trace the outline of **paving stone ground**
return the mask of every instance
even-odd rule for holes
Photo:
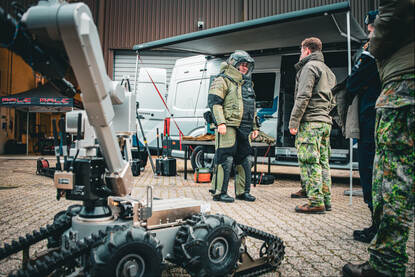
[[[368,259],[367,244],[354,241],[352,237],[353,230],[367,227],[370,222],[370,212],[361,197],[353,197],[353,204],[350,205],[348,196],[344,196],[344,190],[348,189],[348,171],[333,171],[332,205],[334,210],[321,215],[310,215],[294,213],[294,206],[304,203],[304,199],[291,199],[290,194],[300,188],[298,168],[273,166],[272,171],[276,177],[275,183],[267,186],[259,185],[251,190],[252,194],[258,198],[255,202],[238,201],[228,204],[212,201],[208,189],[211,184],[195,184],[190,173],[187,180],[183,180],[183,162],[178,160],[178,177],[154,177],[149,167],[138,177],[134,178],[134,196],[144,196],[147,184],[154,187],[153,196],[163,198],[187,197],[206,201],[210,203],[212,212],[226,214],[239,222],[279,236],[284,242],[286,246],[285,258],[277,271],[263,275],[266,276],[342,276],[341,269],[346,262],[361,263]],[[26,159],[19,157],[0,157],[0,248],[5,243],[52,222],[54,215],[75,202],[64,200],[56,201],[56,193],[51,178],[35,175],[36,158]],[[5,276],[11,271],[20,267],[22,254],[18,253],[0,262],[0,277]],[[414,231],[412,227],[407,247],[409,261],[407,268],[407,276],[415,276]],[[261,243],[253,239],[248,239],[248,249],[252,255],[257,256]],[[162,276],[188,276],[181,268],[172,268],[164,272]],[[37,255],[47,248],[44,241],[31,248],[31,254]],[[233,185],[229,189],[232,196]],[[261,165],[259,169],[266,170]],[[52,158],[51,164],[55,164]]]

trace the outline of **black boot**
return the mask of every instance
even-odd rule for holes
[[[213,200],[216,201],[224,202],[229,203],[230,203],[234,202],[234,198],[231,197],[225,193],[223,193],[213,196]]]
[[[236,199],[241,200],[249,201],[252,202],[256,200],[256,198],[247,192],[244,193],[236,196]]]
[[[388,276],[384,274],[379,272],[373,268],[371,266],[368,262],[365,262],[365,263],[358,265],[351,264],[349,263],[344,266],[342,270],[343,272],[343,276],[348,277],[386,277]]]
[[[245,181],[244,186],[244,191],[242,194],[236,195],[236,199],[241,200],[253,202],[256,198],[249,193],[250,192],[251,180],[251,164],[249,158],[249,156],[246,156],[241,162],[241,163],[236,165],[237,173],[238,171],[238,176],[235,182],[235,186],[237,181],[238,177],[242,177]],[[239,176],[239,174],[243,175],[244,176]],[[235,189],[235,195],[236,193],[236,187]]]
[[[370,243],[375,236],[377,232],[377,228],[373,225],[368,228],[364,228],[363,230],[356,230],[353,232],[353,236],[354,240],[355,240],[366,243]]]

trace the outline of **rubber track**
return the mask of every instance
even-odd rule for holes
[[[63,249],[59,251],[52,252],[35,261],[33,264],[28,264],[26,269],[19,269],[16,273],[12,273],[7,276],[12,277],[23,277],[30,276],[36,277],[47,276],[60,267],[69,264],[77,258],[85,254],[103,242],[108,233],[114,230],[120,230],[124,228],[124,226],[116,226],[112,227],[108,227],[105,231],[101,231],[92,234],[88,237],[80,240],[76,244],[69,247],[69,249]]]
[[[72,217],[68,214],[67,216],[52,224],[45,227],[42,227],[38,230],[33,231],[32,233],[28,233],[25,237],[19,237],[18,240],[14,240],[9,244],[5,243],[3,247],[4,248],[0,248],[0,260],[4,259],[11,255],[23,250],[51,236],[61,235],[64,231],[71,227],[71,221]]]
[[[244,232],[248,236],[256,239],[261,240],[270,244],[276,241],[278,243],[282,245],[282,250],[279,254],[279,258],[281,262],[284,257],[285,251],[285,247],[280,239],[276,236],[254,228],[252,227],[237,223],[238,225]],[[259,266],[239,272],[235,273],[234,277],[235,276],[241,277],[241,276],[245,277],[249,277],[258,276],[272,271],[277,268],[268,264],[264,264]]]

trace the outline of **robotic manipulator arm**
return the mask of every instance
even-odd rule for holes
[[[105,181],[112,191],[113,195],[124,196],[131,193],[132,174],[129,162],[123,160],[117,138],[115,133],[118,123],[133,126],[135,122],[135,96],[125,91],[123,87],[109,78],[106,71],[98,33],[89,8],[83,3],[68,4],[55,0],[39,1],[38,5],[30,8],[22,15],[21,22],[15,26],[21,26],[27,37],[27,40],[42,52],[51,54],[49,63],[41,63],[45,69],[40,73],[54,72],[54,65],[60,70],[64,67],[66,59],[71,66],[81,90],[81,97],[90,123],[95,131],[108,171],[105,177]],[[19,54],[23,56],[27,55],[23,46]],[[14,46],[13,51],[20,47]],[[113,110],[117,109],[117,115]],[[13,21],[9,18],[9,22]]]
[[[62,47],[61,41],[56,41],[49,45],[47,41],[42,38],[43,34],[35,38],[27,31],[26,27],[21,20],[21,13],[18,14],[19,22],[0,7],[0,37],[0,47],[7,48],[23,58],[23,60],[35,70],[40,73],[45,77],[66,96],[71,97],[75,95],[76,91],[75,87],[70,82],[65,79],[65,74],[67,73],[70,66],[66,55],[59,51]]]

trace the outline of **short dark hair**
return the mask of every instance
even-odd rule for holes
[[[320,39],[315,37],[311,37],[303,40],[301,44],[302,47],[307,47],[311,52],[320,51],[322,50],[322,43]]]

